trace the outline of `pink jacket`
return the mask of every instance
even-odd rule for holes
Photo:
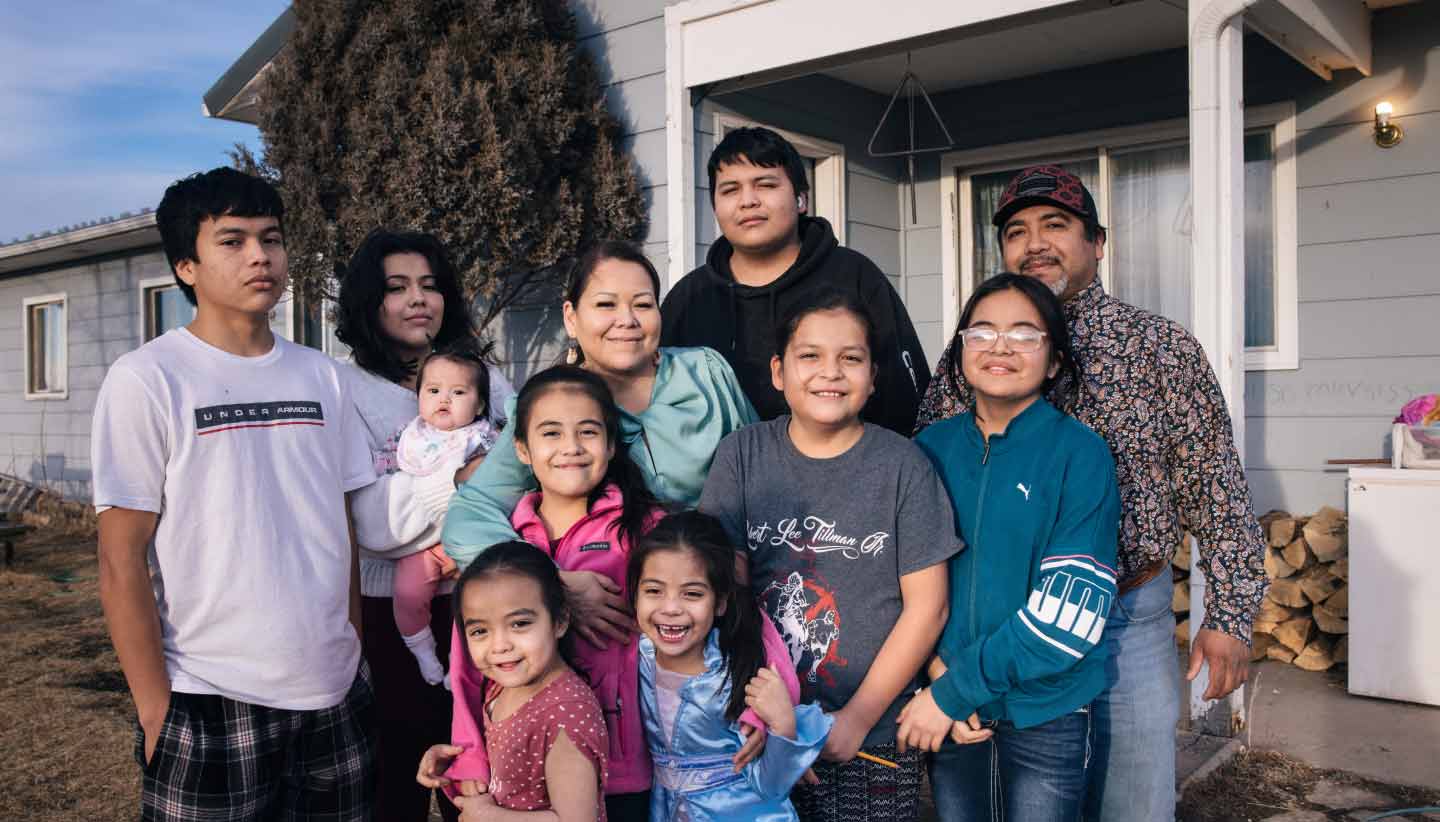
[[[636,793],[651,788],[651,765],[640,714],[638,663],[638,634],[626,645],[611,644],[603,650],[578,637],[573,641],[575,669],[591,685],[604,713],[609,737],[609,778],[604,790],[608,794]],[[552,546],[538,512],[541,496],[538,491],[523,497],[510,519],[519,537],[550,554],[562,571],[594,571],[616,582],[628,602],[626,571],[631,545],[616,534],[623,502],[618,488],[610,484],[588,513]],[[449,779],[489,781],[489,768],[480,727],[485,681],[470,659],[462,634],[453,630],[450,659],[454,704],[451,743],[466,748],[446,772]],[[767,658],[779,668],[794,700],[798,700],[799,686],[784,641],[768,619],[762,621]],[[765,724],[748,709],[739,720],[758,728]],[[647,520],[647,528],[664,515],[658,508]]]

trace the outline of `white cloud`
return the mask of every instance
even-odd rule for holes
[[[207,119],[201,113],[201,96],[288,5],[284,0],[238,3],[198,3],[146,0],[118,3],[49,0],[43,3],[7,3],[0,42],[0,176],[7,190],[0,202],[0,243],[31,233],[155,204],[166,185],[181,175],[224,163],[223,149],[238,139],[257,146],[259,137],[253,128]]]

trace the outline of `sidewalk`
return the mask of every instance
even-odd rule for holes
[[[1440,707],[1353,696],[1346,691],[1344,671],[1313,673],[1269,660],[1252,667],[1247,696],[1250,709],[1248,733],[1242,734],[1242,741],[1252,748],[1276,750],[1321,769],[1340,769],[1382,782],[1440,789]]]

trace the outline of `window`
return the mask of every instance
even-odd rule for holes
[[[807,214],[824,218],[830,224],[842,246],[846,236],[845,207],[845,159],[843,145],[806,136],[728,114],[716,113],[715,118],[715,132],[717,144],[729,131],[743,127],[766,127],[783,137],[795,147],[803,162],[810,191],[807,201]]]
[[[959,203],[957,220],[958,292],[961,303],[978,282],[1002,269],[997,237],[988,220],[1006,183],[1020,167],[1038,162],[1055,162],[1077,174],[1095,197],[1102,222],[1109,230],[1100,275],[1107,289],[1117,297],[1188,325],[1191,321],[1191,209],[1187,125],[1184,120],[946,155],[944,168],[955,170],[954,179],[945,181]],[[1244,148],[1245,199],[1245,338],[1247,370],[1298,368],[1297,283],[1293,104],[1282,104],[1248,110]]]
[[[172,277],[142,279],[140,284],[142,311],[141,322],[141,342],[148,342],[173,329],[185,326],[194,318],[195,310],[175,283]]]
[[[23,299],[23,320],[25,359],[26,399],[62,399],[67,397],[67,334],[66,295],[58,294]]]

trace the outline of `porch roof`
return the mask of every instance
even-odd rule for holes
[[[819,72],[880,93],[891,93],[908,60],[931,92],[998,81],[1183,46],[1188,42],[1187,13],[1204,2],[1179,0],[998,0],[986,3],[955,3],[948,0],[908,0],[904,14],[874,0],[686,0],[666,10],[684,86],[717,93]],[[1262,0],[1246,11],[1245,24],[1327,81],[1334,70],[1353,68],[1370,73],[1369,7],[1396,5],[1419,0]]]

